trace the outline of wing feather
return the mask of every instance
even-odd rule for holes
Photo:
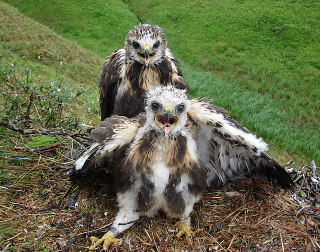
[[[165,60],[161,63],[168,66],[166,67],[170,67],[170,71],[168,71],[168,70],[160,74],[163,75],[168,75],[169,72],[171,72],[171,77],[170,81],[172,85],[179,89],[184,89],[188,91],[190,91],[189,85],[185,82],[182,72],[180,68],[180,64],[179,63],[171,52],[169,48],[166,48],[165,52],[165,56],[166,60]],[[159,69],[160,70],[161,70],[160,66]]]
[[[100,101],[101,119],[103,120],[111,115],[112,115],[114,108],[115,100],[117,93],[119,84],[121,81],[125,63],[125,49],[120,49],[113,52],[109,59],[105,61],[101,71],[99,84],[100,92]]]
[[[145,122],[146,118],[145,113],[141,113],[136,117],[130,119],[123,116],[113,115],[105,120],[100,124],[99,128],[92,130],[91,135],[96,141],[92,146],[77,159],[72,170],[70,171],[69,175],[73,175],[80,172],[82,173],[92,169],[99,168],[97,167],[107,168],[109,162],[123,156],[127,148],[136,136],[138,130]]]
[[[262,176],[272,180],[276,180],[278,184],[285,188],[290,186],[293,183],[290,177],[282,167],[273,159],[265,153],[268,149],[267,144],[260,138],[251,133],[228,115],[227,111],[219,107],[209,103],[210,100],[202,99],[192,99],[191,106],[188,115],[191,121],[190,129],[198,145],[199,157],[207,164],[208,170],[208,184],[218,184],[227,182],[229,180],[234,180],[245,175]]]

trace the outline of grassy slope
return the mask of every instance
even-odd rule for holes
[[[62,101],[68,103],[63,110],[69,115],[82,118],[86,124],[96,119],[95,126],[99,121],[96,99],[97,95],[96,88],[98,77],[103,60],[102,58],[78,45],[63,38],[48,28],[23,15],[14,8],[0,1],[0,117],[3,122],[8,115],[10,122],[14,122],[15,115],[3,114],[8,109],[2,105],[8,105],[8,100],[4,98],[9,94],[14,95],[12,100],[23,101],[29,101],[32,91],[37,91],[42,89],[41,100],[34,100],[31,110],[31,119],[37,119],[43,109],[40,105],[55,100],[60,95],[58,89],[52,90],[56,84],[62,90],[71,92],[74,94],[61,94],[72,98],[77,92],[82,94],[75,99]],[[41,180],[48,182],[46,171],[56,163],[59,158],[52,158],[57,156],[66,155],[66,151],[70,149],[76,142],[57,137],[57,138],[42,136],[24,136],[7,130],[0,125],[0,193],[1,197],[0,208],[1,221],[0,226],[0,250],[7,251],[50,251],[50,244],[47,248],[44,239],[37,237],[41,225],[47,218],[36,218],[28,222],[28,215],[22,217],[14,202],[20,202],[26,200],[25,205],[34,204],[35,199],[39,200],[37,207],[50,205],[51,200],[56,201],[57,194],[47,198],[47,189],[38,186]],[[55,143],[63,143],[61,147],[53,151],[52,155],[45,153],[38,155],[27,150],[31,148],[36,148],[49,145]],[[59,186],[65,178],[65,174],[51,171],[51,175],[58,176]],[[29,83],[30,89],[12,88],[15,86],[26,87]],[[53,103],[50,109],[54,110],[59,104]],[[68,159],[74,161],[64,156],[64,165]],[[11,186],[18,189],[10,192]],[[16,105],[24,110],[23,104]],[[67,127],[63,128],[63,132],[68,131]],[[41,130],[41,125],[35,125]],[[24,112],[18,109],[19,114]],[[24,249],[25,246],[32,249]]]
[[[43,65],[55,71],[59,71],[64,75],[74,82],[89,85],[92,87],[96,84],[100,70],[100,66],[104,60],[93,53],[79,46],[73,42],[68,41],[64,39],[50,29],[20,14],[15,10],[4,4],[1,4],[1,31],[0,36],[2,53],[4,57],[7,50],[8,51],[14,53],[19,57],[33,62],[39,65]]]
[[[285,162],[293,158],[297,161],[299,157],[292,157],[292,155],[301,155],[301,153],[310,153],[305,157],[318,159],[320,158],[319,145],[319,133],[313,130],[307,129],[301,130],[301,128],[283,120],[285,116],[284,112],[279,111],[271,98],[254,92],[249,90],[244,90],[240,87],[226,81],[223,81],[209,73],[204,73],[196,70],[188,65],[184,64],[182,65],[186,78],[194,83],[192,87],[192,96],[196,96],[201,95],[213,97],[215,103],[228,108],[232,115],[248,128],[264,138],[269,145],[271,155],[281,162]]]
[[[88,114],[89,110],[69,110],[65,107],[68,112],[76,116],[93,120],[97,117],[98,111],[96,100],[97,94],[96,88],[100,70],[103,60],[95,54],[63,38],[48,28],[19,13],[17,10],[1,2],[0,3],[0,50],[1,80],[8,78],[14,79],[18,82],[27,80],[37,86],[49,87],[53,83],[57,83],[77,93],[81,93],[79,99],[86,103],[80,102],[81,106],[90,108],[94,115]]]
[[[319,93],[317,55],[319,48],[314,41],[318,31],[315,29],[317,12],[310,7],[317,7],[317,3],[303,3],[298,1],[286,4],[281,1],[273,1],[262,4],[252,0],[240,3],[233,1],[203,1],[195,3],[191,1],[151,1],[130,1],[130,8],[144,21],[155,23],[163,27],[168,35],[169,45],[180,61],[184,60],[183,68],[186,78],[193,88],[194,96],[210,96],[220,105],[229,109],[241,123],[265,138],[272,144],[293,153],[319,159],[319,138],[318,125],[319,103],[317,99]],[[37,2],[37,9],[34,2],[30,3],[23,1],[10,1],[26,14],[46,24],[64,36],[71,39],[103,56],[107,55],[113,50],[121,47],[128,30],[138,22],[122,1],[97,1],[93,4],[89,4],[85,1],[79,1],[76,5],[71,1],[57,1]],[[226,79],[229,82],[223,82],[196,68],[188,67],[193,64],[204,70],[208,70]],[[122,21],[117,22],[119,15]],[[303,131],[299,129],[303,124]],[[82,22],[84,16],[86,23]]]
[[[63,1],[59,0],[44,1],[38,0],[33,1],[11,0],[4,0],[8,3],[13,5],[26,15],[51,28],[65,38],[73,40],[85,48],[93,51],[102,57],[106,57],[114,50],[118,49],[124,45],[124,39],[131,28],[138,23],[137,18],[122,1],[104,0],[89,1],[83,0],[78,1],[68,0]]]

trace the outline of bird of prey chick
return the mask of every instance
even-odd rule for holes
[[[113,52],[109,59],[105,61],[101,72],[99,85],[100,91],[100,101],[101,119],[103,120],[113,114],[122,115],[128,117],[134,117],[144,110],[145,93],[153,89],[158,86],[168,85],[170,83],[178,89],[188,89],[188,86],[184,80],[178,63],[168,47],[165,35],[160,27],[147,24],[141,24],[136,26],[130,31],[126,38],[125,47]]]
[[[192,236],[193,232],[190,226],[190,215],[194,205],[200,198],[209,183],[225,182],[247,174],[261,174],[285,187],[289,187],[293,182],[284,169],[265,153],[267,146],[263,140],[252,134],[228,117],[225,110],[213,105],[206,99],[188,99],[186,91],[177,89],[172,86],[166,86],[157,88],[147,94],[146,111],[133,119],[115,115],[103,121],[100,127],[91,131],[97,142],[75,162],[74,169],[80,170],[88,166],[101,165],[106,161],[114,160],[114,178],[119,210],[110,230],[101,239],[93,238],[94,242],[93,249],[102,244],[105,250],[110,244],[118,241],[115,237],[133,225],[142,216],[153,216],[158,210],[162,210],[170,217],[180,219],[178,236],[184,235]]]

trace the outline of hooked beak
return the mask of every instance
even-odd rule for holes
[[[151,59],[155,57],[156,56],[156,52],[152,51],[151,47],[147,44],[143,47],[142,46],[142,51],[141,51],[137,53],[138,57],[139,57],[144,60],[146,66],[148,66]]]
[[[165,134],[168,135],[172,130],[174,128],[179,124],[179,117],[173,115],[173,109],[171,106],[167,106],[169,107],[164,108],[164,114],[160,115],[157,115],[154,120],[159,127],[160,129],[164,130]]]

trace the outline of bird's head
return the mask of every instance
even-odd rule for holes
[[[153,26],[148,24],[141,24],[136,26],[130,31],[126,39],[126,46],[125,46],[127,58],[131,63],[136,62],[148,66],[152,66],[161,62],[165,50],[167,45],[166,38],[162,29],[157,26]]]
[[[148,124],[152,127],[157,131],[163,133],[167,136],[175,136],[177,132],[179,132],[184,129],[187,121],[187,113],[189,109],[190,105],[190,101],[186,93],[186,90],[177,89],[172,86],[162,86],[164,87],[159,87],[154,90],[149,92],[147,98],[147,106],[146,108]]]

